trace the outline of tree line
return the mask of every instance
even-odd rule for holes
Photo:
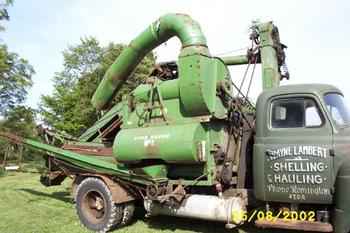
[[[46,127],[69,134],[76,137],[93,125],[101,114],[91,104],[91,98],[106,71],[119,55],[125,46],[124,44],[116,43],[110,43],[105,46],[101,45],[97,39],[93,37],[85,37],[80,39],[79,43],[74,45],[70,45],[62,52],[63,58],[63,69],[56,72],[52,78],[54,87],[53,92],[48,95],[42,95],[37,109],[33,109],[25,104],[26,99],[29,91],[35,81],[35,68],[25,59],[18,54],[10,51],[5,42],[0,42],[0,131],[10,131],[25,137],[34,138],[38,138],[38,124],[42,124]],[[121,101],[121,95],[129,92],[146,79],[155,63],[155,57],[153,53],[149,53],[138,66],[113,101]],[[8,0],[0,6],[0,23],[11,19],[8,12],[8,8],[13,4],[13,0]],[[0,142],[0,157],[3,150],[4,142]],[[4,26],[0,25],[1,33],[6,33]]]

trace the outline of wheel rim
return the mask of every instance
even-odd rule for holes
[[[82,209],[83,213],[90,222],[94,224],[98,224],[102,222],[105,218],[106,214],[106,208],[107,204],[105,199],[101,193],[99,191],[95,190],[91,190],[85,194],[82,200]]]

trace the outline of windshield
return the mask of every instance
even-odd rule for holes
[[[328,110],[333,120],[338,126],[342,126],[350,124],[350,116],[349,111],[344,102],[344,98],[342,95],[335,93],[329,93],[324,96],[324,100],[326,104]]]

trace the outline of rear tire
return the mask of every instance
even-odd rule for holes
[[[135,208],[135,206],[133,202],[131,202],[124,204],[123,215],[123,217],[121,223],[122,226],[125,226],[130,224],[132,220],[134,214]]]
[[[75,201],[76,199],[76,210],[79,218],[81,222],[84,226],[90,230],[97,232],[104,233],[116,227],[121,224],[124,217],[123,205],[115,205],[115,204],[112,198],[112,195],[107,185],[101,180],[93,177],[89,177],[84,179],[77,187]]]

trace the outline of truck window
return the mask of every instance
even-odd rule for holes
[[[350,116],[349,111],[344,102],[344,98],[342,95],[335,93],[329,93],[324,96],[324,100],[326,104],[328,110],[332,118],[336,125],[340,126],[344,126],[350,124]]]
[[[292,128],[313,127],[317,127],[322,125],[322,119],[320,113],[316,104],[314,100],[311,99],[292,98],[288,99],[281,99],[273,101],[272,105],[271,118],[271,124],[272,128]]]

